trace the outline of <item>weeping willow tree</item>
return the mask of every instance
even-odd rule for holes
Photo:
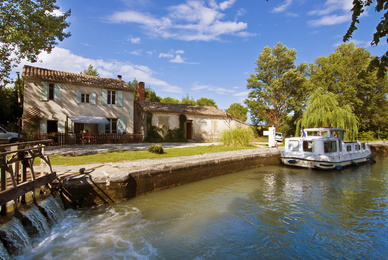
[[[358,133],[358,121],[352,110],[351,106],[348,104],[340,105],[337,100],[334,93],[323,90],[323,88],[318,88],[310,97],[307,104],[307,108],[304,112],[301,119],[297,123],[297,133],[300,133],[301,126],[308,128],[321,127],[330,127],[347,129],[347,139],[355,139]]]

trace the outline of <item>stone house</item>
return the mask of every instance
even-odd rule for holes
[[[145,97],[144,84],[141,82],[138,87],[138,101],[135,102],[135,123],[134,127],[135,133],[142,134],[145,138],[147,135],[147,127],[152,126],[156,127],[159,134],[164,137],[168,134],[169,130],[177,130],[183,126],[184,136],[187,141],[217,141],[221,136],[223,131],[240,127],[245,128],[249,127],[248,124],[232,118],[229,114],[221,110],[211,106],[204,106],[180,104],[170,104],[154,102],[144,102]],[[181,122],[182,118],[182,114],[184,117],[184,122]],[[150,123],[146,121],[150,119]]]
[[[117,79],[106,78],[73,73],[65,72],[29,66],[24,66],[22,75],[24,82],[23,119],[27,119],[37,116],[40,120],[40,133],[77,133],[86,130],[90,133],[133,133],[134,121],[134,89],[122,80],[120,75]]]
[[[154,127],[163,138],[168,134],[179,129],[185,140],[202,141],[217,141],[224,130],[240,127],[249,127],[246,123],[234,119],[227,113],[214,107],[192,105],[145,102],[145,93],[144,82],[139,82],[138,89],[138,101],[134,102],[134,89],[122,80],[120,75],[117,79],[106,78],[46,69],[30,66],[24,66],[22,75],[24,82],[23,120],[28,121],[32,118],[37,117],[40,123],[39,134],[64,133],[76,133],[87,132],[93,134],[140,134],[145,138],[148,133],[147,125]],[[23,122],[23,128],[27,125]]]

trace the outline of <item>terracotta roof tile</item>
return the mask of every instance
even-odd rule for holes
[[[26,79],[35,79],[44,81],[48,81],[62,83],[66,83],[76,85],[95,87],[101,88],[116,89],[121,90],[134,91],[134,89],[122,80],[93,76],[81,74],[59,71],[42,68],[25,65],[23,69],[22,77]]]
[[[227,113],[217,108],[210,106],[187,105],[185,104],[170,104],[155,102],[147,102],[141,101],[138,102],[145,112],[151,112],[171,113],[186,114],[191,114],[211,116],[226,117],[229,115]]]

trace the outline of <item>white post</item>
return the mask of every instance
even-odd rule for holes
[[[269,127],[269,147],[275,147],[276,145],[275,137],[276,131],[276,129],[273,125],[272,127]]]
[[[276,146],[276,142],[275,137],[276,129],[273,125],[271,128],[270,126],[268,131],[264,131],[264,136],[268,136],[268,146],[270,147],[274,147]]]

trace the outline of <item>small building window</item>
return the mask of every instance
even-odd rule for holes
[[[49,87],[48,100],[54,100],[54,93],[55,89],[54,84],[49,84]]]
[[[90,103],[90,95],[88,94],[81,94],[81,103]]]
[[[108,90],[107,93],[107,104],[116,104],[116,91],[112,91]]]
[[[118,119],[116,118],[108,118],[109,124],[106,124],[105,127],[105,133],[117,133],[117,123]]]

